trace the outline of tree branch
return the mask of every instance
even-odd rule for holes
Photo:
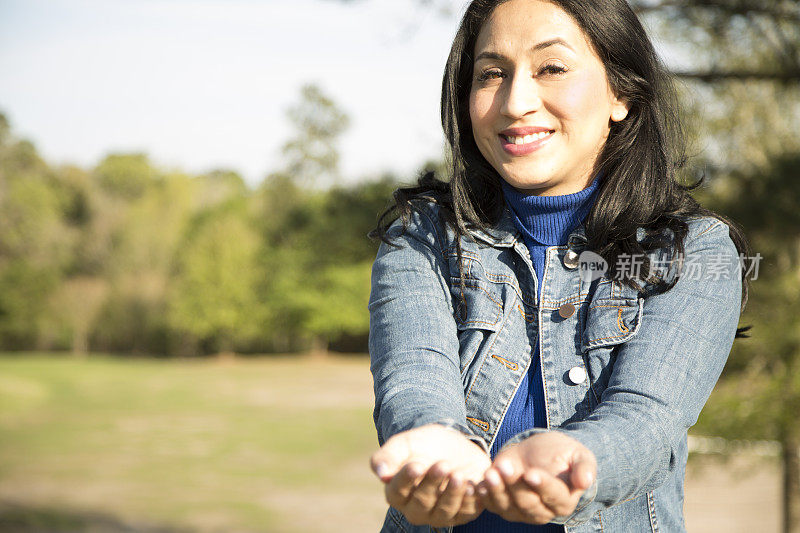
[[[720,81],[768,81],[786,83],[800,81],[800,69],[789,69],[775,72],[768,72],[749,70],[724,70],[696,71],[673,71],[674,75],[680,78],[700,81],[706,83],[712,83]]]
[[[784,3],[780,5],[770,4],[762,1],[758,2],[749,0],[662,0],[655,4],[644,4],[637,2],[632,7],[637,14],[661,11],[668,8],[693,9],[707,9],[721,11],[730,15],[739,15],[744,16],[752,14],[758,14],[767,15],[776,19],[800,22],[800,4],[795,0],[789,3]]]

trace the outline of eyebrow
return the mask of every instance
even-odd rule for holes
[[[530,48],[533,53],[549,47],[557,45],[561,45],[573,51],[575,51],[567,42],[560,38],[553,38],[539,43]],[[507,58],[499,52],[489,52],[481,52],[475,59],[475,61],[482,59],[488,59],[503,60]]]

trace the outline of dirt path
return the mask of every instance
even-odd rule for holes
[[[780,529],[780,472],[776,461],[761,458],[741,456],[724,463],[708,458],[698,458],[689,463],[686,481],[684,512],[689,533],[778,533]]]

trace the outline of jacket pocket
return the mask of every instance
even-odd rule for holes
[[[637,332],[641,323],[643,309],[644,297],[632,297],[630,298],[601,298],[593,300],[590,304],[588,310],[581,342],[583,353],[594,348],[616,345],[625,342],[634,336]]]
[[[456,325],[459,330],[478,329],[497,331],[500,326],[503,315],[503,304],[502,295],[492,283],[480,280],[470,279],[465,279],[465,287],[461,286],[459,278],[451,279],[451,291],[453,295]]]

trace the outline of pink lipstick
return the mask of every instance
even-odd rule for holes
[[[511,155],[517,156],[521,156],[529,154],[537,150],[547,143],[552,137],[554,130],[543,127],[522,127],[520,128],[511,128],[504,130],[498,135],[502,146],[505,151]]]

